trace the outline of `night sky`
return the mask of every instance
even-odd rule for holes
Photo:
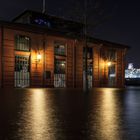
[[[122,0],[101,0],[104,1],[104,7],[106,7],[107,15],[110,11],[111,17],[106,21],[95,28],[91,30],[93,30],[93,31],[92,35],[96,38],[100,38],[101,39],[115,42],[125,44],[131,47],[131,48],[128,53],[127,58],[127,62],[135,63],[134,64],[135,67],[140,68],[140,53],[139,49],[140,43],[140,2],[138,1]],[[42,0],[1,0],[0,3],[0,19],[5,20],[10,20],[26,9],[41,11],[42,11]],[[73,4],[72,0],[52,0],[48,1],[46,0],[46,8],[48,13],[55,15],[62,16],[66,16],[67,13],[71,13],[69,11],[73,9]]]

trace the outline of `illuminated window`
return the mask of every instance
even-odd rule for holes
[[[36,18],[34,21],[36,24],[40,25],[44,25],[50,28],[51,27],[51,23],[48,21],[44,19],[40,18]]]
[[[55,55],[66,55],[66,46],[63,44],[56,42],[54,44],[54,51]]]
[[[65,74],[66,65],[66,61],[65,60],[61,60],[55,59],[55,68],[54,72],[57,74]]]
[[[30,38],[25,36],[17,35],[15,38],[15,43],[16,41],[15,48],[16,50],[23,51],[30,51]]]
[[[30,57],[28,56],[24,56],[16,55],[15,58],[15,87],[29,87],[30,85]]]
[[[62,87],[60,88],[65,87],[66,87],[66,61],[64,60],[55,59],[55,63],[54,76],[54,87]]]
[[[86,50],[87,48],[87,72],[88,86],[90,88],[92,88],[93,72],[93,48],[89,47],[85,48],[84,46],[83,51],[83,78],[85,78],[84,74],[85,76],[85,62]],[[83,79],[83,83],[85,86],[85,79]]]

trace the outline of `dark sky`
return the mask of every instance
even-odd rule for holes
[[[128,53],[127,58],[128,62],[134,63],[134,66],[138,68],[139,67],[140,69],[140,53],[139,49],[140,43],[140,2],[135,0],[102,0],[105,4],[107,10],[112,12],[111,13],[111,18],[102,24],[101,24],[94,29],[93,32],[94,37],[107,40],[125,44],[130,46],[131,48]],[[0,19],[9,20],[10,20],[17,15],[26,9],[28,9],[40,11],[42,10],[42,0],[1,0],[0,3]],[[64,15],[64,13],[69,13],[69,11],[73,9],[73,5],[72,0],[46,0],[47,5],[46,6],[47,12],[51,14]]]

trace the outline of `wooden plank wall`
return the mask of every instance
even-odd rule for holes
[[[63,38],[52,36],[46,36],[46,49],[45,53],[46,59],[45,57],[46,61],[45,59],[46,62],[45,67],[45,71],[51,71],[51,79],[46,79],[45,82],[45,87],[53,87],[54,85],[54,41],[58,41],[62,42],[67,45],[66,63],[67,67],[66,68],[66,86],[69,87],[73,87],[73,60],[73,50],[74,44],[72,40],[68,40]]]
[[[14,87],[14,72],[15,54],[15,35],[24,35],[30,37],[31,41],[32,48],[31,51],[31,57],[30,66],[31,66],[30,73],[31,71],[30,75],[31,81],[30,80],[31,87],[39,87],[43,86],[43,59],[41,59],[41,60],[37,66],[36,68],[36,52],[38,48],[41,48],[42,48],[42,36],[40,35],[35,34],[27,32],[14,30],[6,28],[4,30],[4,58],[3,56],[4,61],[4,65],[3,72],[4,70],[3,77],[4,75],[3,83],[4,87]],[[43,58],[43,50],[41,49],[41,51],[40,51]],[[22,55],[24,55],[24,52],[22,52]],[[25,51],[25,55],[27,54]]]
[[[119,49],[117,51],[117,87],[123,87],[124,85],[124,61],[123,54],[123,50]]]
[[[101,87],[109,86],[108,85],[108,67],[105,62],[101,57],[100,59],[100,60],[99,64],[100,62],[99,67],[99,83]]]
[[[76,42],[74,47],[74,41],[62,38],[57,38],[53,36],[51,36],[45,35],[47,36],[27,32],[14,30],[6,28],[4,30],[4,34],[3,45],[4,43],[3,56],[4,64],[3,69],[4,73],[3,74],[3,86],[6,87],[14,87],[14,74],[15,52],[15,35],[20,34],[18,35],[23,35],[27,36],[31,38],[31,43],[32,47],[31,52],[31,87],[42,87],[44,84],[44,87],[53,87],[54,75],[53,76],[54,70],[54,44],[53,44],[55,40],[58,40],[66,42],[67,46],[67,87],[73,87],[74,85],[74,77],[75,79],[75,87],[80,88],[84,87],[83,86],[83,47],[82,42],[78,41]],[[100,86],[100,79],[99,75],[100,69],[99,71],[100,65],[100,47],[96,44],[95,43],[93,50],[93,87],[97,87]],[[118,49],[117,54],[117,86],[120,87],[124,86],[124,54],[122,49]],[[36,58],[38,49],[40,49],[40,54],[41,52],[42,57],[41,61],[37,64]],[[44,76],[44,71],[51,71],[51,77],[50,79],[46,79],[45,74]],[[75,62],[75,74],[73,73],[74,71],[74,62],[73,60],[74,52],[73,50],[75,46],[75,57],[76,55]],[[1,67],[1,62],[0,65],[0,80],[1,78],[1,72],[2,74]],[[44,49],[43,41],[45,41],[45,50]],[[0,39],[1,37],[1,29],[0,31]],[[0,56],[1,54],[1,48],[0,50]],[[0,46],[1,44],[1,39],[0,41]],[[45,51],[45,55],[43,54],[44,52]],[[0,81],[0,85],[1,87],[1,83]]]
[[[45,36],[27,32],[14,30],[10,29],[5,29],[4,32],[4,87],[14,87],[14,73],[15,53],[15,35],[22,35],[30,37],[31,41],[31,50],[30,67],[31,65],[30,74],[30,86],[33,87],[53,87],[54,75],[54,41],[57,40],[64,41],[68,44],[67,69],[67,87],[73,87],[73,63],[73,47],[72,49],[73,42],[65,39],[52,36]],[[51,78],[49,79],[46,78],[44,72],[46,71],[51,71]],[[38,49],[42,57],[41,61],[37,63],[37,53]],[[77,67],[80,72],[81,70],[81,82],[82,80],[82,72],[81,68],[82,64],[82,60],[81,59],[81,65],[78,67]],[[45,41],[45,46],[43,46],[43,41]],[[24,55],[24,52],[23,52],[20,54]],[[80,63],[78,62],[77,62],[79,66]],[[82,81],[81,83],[80,87],[82,85]],[[45,51],[45,55],[44,56],[44,51]],[[26,53],[25,53],[26,56],[28,54]],[[18,50],[18,54],[20,53]],[[79,73],[76,74],[79,75]],[[79,86],[79,81],[78,84]]]
[[[50,71],[51,73],[51,78],[45,78],[45,87],[53,87],[54,85],[54,42],[53,38],[48,36],[45,40],[46,40],[45,51],[45,71]]]
[[[77,42],[76,45],[76,88],[83,88],[83,44],[79,42]]]
[[[73,60],[74,58],[74,41],[68,41],[67,44],[67,87],[71,88],[74,87],[74,69],[73,71],[74,67],[74,63],[73,65],[74,62]]]
[[[125,50],[126,49],[122,50],[122,87],[126,86],[125,85],[125,68],[126,64],[125,55]]]
[[[14,87],[14,65],[15,61],[14,56],[14,34],[12,30],[9,30],[5,28],[3,30],[4,37],[3,38],[3,62],[4,60],[3,69],[3,87]]]
[[[100,47],[99,47],[96,45],[94,45],[93,52],[93,87],[96,87],[100,86],[99,72],[99,68],[100,58]]]
[[[31,39],[31,60],[30,64],[31,68],[30,78],[31,78],[30,82],[30,86],[33,87],[43,87],[43,73],[44,65],[43,67],[44,61],[43,57],[44,58],[43,42],[43,36],[35,34],[31,34],[33,35],[30,35]],[[41,55],[41,59],[39,62],[37,59],[37,54],[40,53]]]

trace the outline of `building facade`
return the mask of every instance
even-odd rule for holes
[[[83,88],[85,80],[84,78],[85,68],[85,58],[87,58],[87,70],[88,86],[89,88],[96,87],[124,87],[124,77],[125,57],[128,46],[97,39],[91,37],[87,37],[87,44],[85,48],[85,41],[81,35],[80,36],[83,26],[82,24],[71,21],[65,19],[59,18],[53,16],[45,15],[31,11],[26,11],[11,22],[7,22],[1,21],[0,24],[0,87],[36,87],[73,88]],[[85,56],[87,53],[87,57]]]

